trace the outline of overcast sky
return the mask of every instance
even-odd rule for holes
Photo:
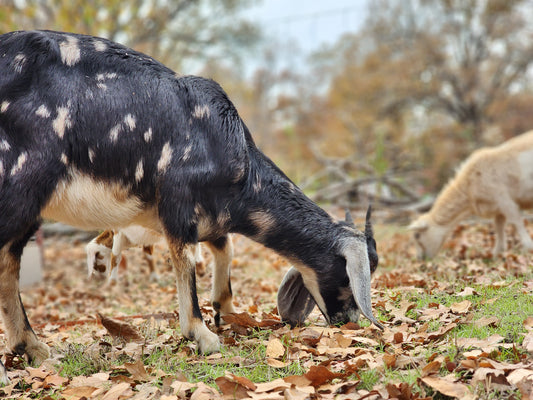
[[[256,22],[262,26],[265,34],[275,36],[284,39],[292,39],[297,41],[304,51],[314,50],[324,43],[330,44],[336,41],[344,32],[353,32],[359,30],[366,16],[367,0],[264,0],[244,13],[251,21]]]

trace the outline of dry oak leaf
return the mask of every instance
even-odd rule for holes
[[[241,399],[250,397],[247,391],[255,391],[256,386],[253,382],[248,379],[244,377],[239,377],[232,374],[226,371],[226,376],[220,377],[214,380],[225,397],[230,395],[230,398]]]
[[[257,321],[246,312],[229,314],[224,316],[224,321],[228,324],[234,324],[246,328],[261,328],[279,326],[281,327],[283,324],[279,320],[271,319],[265,319],[261,321]]]
[[[494,327],[499,323],[499,319],[498,318],[493,316],[494,317],[482,317],[478,319],[473,322],[474,326],[480,328],[488,326],[490,327]]]
[[[436,360],[429,363],[422,368],[421,376],[423,377],[438,373],[442,365],[442,361]]]
[[[389,399],[408,400],[414,399],[413,398],[411,385],[404,383],[400,383],[398,387],[392,383],[386,384],[386,389],[389,395]]]
[[[113,338],[117,338],[123,340],[127,342],[134,341],[143,341],[143,338],[134,327],[124,322],[114,320],[97,313],[99,320]]]
[[[87,399],[99,388],[88,386],[78,386],[76,387],[69,387],[61,392],[61,397],[67,400],[76,400]]]
[[[133,392],[129,383],[124,382],[113,386],[111,388],[102,398],[102,400],[117,400],[122,397],[130,397]]]
[[[522,345],[527,351],[533,353],[533,332],[529,332],[524,338]]]
[[[468,300],[464,300],[464,301],[456,303],[454,303],[450,306],[450,310],[454,313],[459,314],[463,314],[467,313],[470,309],[472,305],[472,303]]]
[[[468,391],[468,386],[462,383],[454,382],[434,375],[421,378],[419,378],[423,383],[435,390],[445,395],[463,400],[473,400],[475,397]]]
[[[214,400],[222,398],[216,390],[202,382],[198,382],[196,390],[191,394],[190,400]],[[235,397],[231,397],[232,400]]]
[[[137,362],[133,363],[124,363],[124,368],[131,374],[132,378],[136,381],[147,381],[149,380],[149,376],[146,371],[143,362],[139,359]]]
[[[331,371],[326,367],[321,365],[312,365],[307,373],[300,376],[298,375],[289,376],[283,379],[287,382],[293,383],[297,386],[306,386],[310,385],[316,388],[320,386],[325,383],[328,383],[332,380],[336,378],[342,378],[347,375],[344,373],[335,373]],[[304,378],[306,379],[299,379]]]
[[[266,348],[266,356],[270,358],[277,358],[282,357],[285,353],[285,348],[283,344],[279,339],[275,338],[268,341]]]
[[[481,367],[476,369],[472,378],[472,384],[476,385],[480,383],[490,382],[490,388],[494,385],[498,385],[509,386],[509,382],[507,380],[505,376],[505,371],[491,368]]]

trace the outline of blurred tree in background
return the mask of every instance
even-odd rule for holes
[[[527,110],[533,105],[532,79],[533,33],[530,23],[533,13],[533,2],[525,0],[378,0],[370,3],[369,17],[360,33],[345,36],[334,45],[314,55],[315,75],[323,78],[324,93],[317,93],[298,114],[296,129],[303,144],[310,139],[320,144],[319,151],[322,156],[349,157],[352,171],[357,171],[378,177],[394,176],[412,187],[413,171],[418,170],[417,181],[434,192],[453,174],[457,165],[477,147],[495,144],[533,128],[533,113]]]
[[[148,54],[178,71],[182,71],[184,62],[204,63],[208,60],[230,61],[237,64],[244,51],[254,45],[259,37],[259,30],[240,16],[239,12],[254,1],[247,0],[56,0],[0,0],[0,32],[27,29],[48,29],[89,34],[114,40]]]

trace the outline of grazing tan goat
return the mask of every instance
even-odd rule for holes
[[[470,215],[475,215],[486,218],[495,218],[496,237],[493,254],[498,254],[505,250],[506,242],[504,228],[506,221],[514,226],[524,249],[533,250],[533,242],[525,227],[521,210],[533,207],[533,130],[511,139],[498,146],[478,149],[462,165],[455,176],[443,189],[429,212],[422,215],[408,227],[413,230],[419,258],[430,258],[435,256],[447,236],[459,221]]]

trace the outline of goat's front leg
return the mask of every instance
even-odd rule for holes
[[[494,256],[501,253],[505,250],[506,246],[505,223],[506,219],[502,214],[498,214],[495,218],[495,230],[496,234],[495,243],[493,251]]]
[[[214,261],[212,291],[211,300],[216,313],[215,316],[215,323],[218,327],[221,322],[224,323],[223,319],[224,315],[230,314],[235,312],[232,301],[232,293],[230,277],[231,262],[233,258],[233,248],[232,241],[230,236],[223,236],[214,241],[206,242],[213,255]]]
[[[0,250],[0,297],[1,311],[7,338],[8,348],[13,352],[20,355],[26,354],[28,361],[39,364],[44,360],[49,357],[49,348],[38,340],[29,322],[20,297],[19,288],[20,255],[14,254],[10,251],[10,243]]]
[[[219,351],[220,347],[219,337],[208,329],[203,320],[199,306],[196,289],[195,260],[195,244],[185,244],[178,240],[167,236],[167,240],[176,274],[178,296],[179,300],[179,316],[181,329],[184,336],[197,342],[200,352],[205,354]]]

